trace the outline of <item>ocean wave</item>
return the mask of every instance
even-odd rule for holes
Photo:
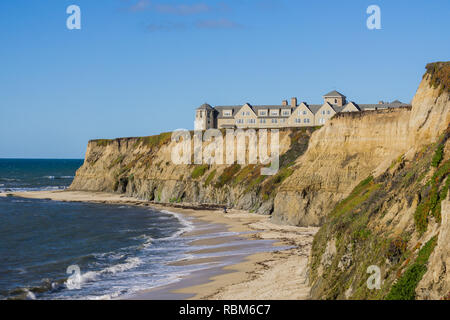
[[[81,274],[77,276],[73,276],[68,278],[65,283],[66,287],[70,290],[80,288],[84,284],[96,281],[101,275],[108,274],[114,274],[126,271],[135,268],[141,264],[142,260],[137,257],[131,257],[126,259],[124,263],[119,263],[119,264],[107,267],[99,271],[90,271],[85,273],[81,273]]]
[[[0,178],[0,181],[5,182],[16,182],[21,181],[20,179],[10,178]]]
[[[68,187],[66,186],[47,186],[43,187],[22,187],[0,188],[0,192],[21,192],[40,191],[51,191],[64,190]]]
[[[27,291],[26,296],[27,300],[36,300],[36,297],[34,293],[28,290]]]
[[[75,177],[73,176],[55,176],[49,175],[51,176],[45,176],[42,178],[51,179],[49,180],[62,179],[72,179]]]
[[[157,240],[169,240],[180,237],[181,235],[194,230],[194,224],[185,217],[184,215],[177,213],[165,210],[161,210],[160,212],[172,215],[173,216],[178,219],[178,220],[182,225],[183,227],[172,235],[168,237],[159,239]]]

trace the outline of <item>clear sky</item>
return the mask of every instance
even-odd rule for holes
[[[88,139],[151,135],[179,128],[193,129],[194,109],[205,102],[215,105],[240,104],[280,104],[282,100],[296,95],[301,102],[321,103],[323,94],[336,88],[351,100],[361,103],[375,103],[381,100],[410,102],[428,62],[450,60],[450,1],[376,0],[335,1],[265,0],[216,1],[212,0],[94,0],[0,0],[0,157],[45,158],[83,158]],[[68,30],[66,7],[76,3],[81,9],[81,30]],[[368,30],[366,8],[373,3],[381,8],[381,30]]]

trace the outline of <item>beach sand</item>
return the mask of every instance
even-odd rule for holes
[[[215,262],[223,258],[214,257],[195,259],[195,254],[225,251],[220,245],[227,245],[227,251],[240,250],[243,244],[236,244],[244,238],[248,240],[254,240],[254,247],[258,246],[261,240],[273,240],[274,251],[257,253],[244,256],[231,256],[225,257],[229,263],[227,267],[210,268],[205,271],[195,272],[177,282],[167,286],[147,290],[123,298],[130,299],[249,299],[253,300],[274,299],[308,299],[310,290],[307,278],[307,263],[314,235],[318,229],[313,227],[307,228],[278,225],[271,222],[269,216],[263,216],[239,210],[229,210],[226,215],[220,210],[210,210],[188,204],[184,206],[163,205],[118,194],[98,192],[70,191],[38,191],[9,193],[9,195],[26,198],[47,199],[58,201],[68,201],[149,206],[161,210],[167,210],[185,215],[196,221],[196,225],[202,225],[207,227],[192,230],[188,235],[193,236],[205,233],[214,233],[222,230],[240,233],[239,236],[229,236],[195,240],[191,245],[212,246],[212,249],[192,250],[193,259],[177,261],[174,265],[188,265]],[[253,242],[246,242],[245,246],[249,246],[249,253]],[[1,196],[8,196],[4,192]]]

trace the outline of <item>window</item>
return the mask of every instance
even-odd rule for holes
[[[278,114],[278,110],[273,110],[269,113],[273,116],[277,116]]]
[[[250,114],[249,110],[248,112],[247,110],[246,115],[249,116]]]
[[[260,119],[260,123],[266,123],[266,119]]]
[[[337,99],[335,99],[335,103],[337,103]]]
[[[289,116],[290,115],[290,111],[288,110],[283,110],[282,115],[285,116]]]
[[[285,120],[287,119],[280,119],[280,123],[285,123]]]
[[[254,119],[248,119],[247,122],[249,124],[253,124],[257,121]]]
[[[307,111],[305,109],[303,112],[303,115],[306,115],[307,113]]]
[[[325,115],[325,110],[322,110],[321,114],[322,112],[322,115]]]
[[[244,122],[244,120],[242,119],[237,119],[236,122],[238,124],[243,124]]]
[[[231,111],[224,111],[223,114],[225,116],[231,116],[231,114],[232,116]]]
[[[245,112],[242,112],[242,116],[245,116]]]
[[[295,123],[301,123],[301,119],[300,118],[296,118],[295,121]],[[305,118],[305,120],[306,120],[306,119]]]
[[[262,116],[266,116],[267,114],[267,112],[265,111],[259,111],[259,115]]]
[[[277,119],[271,119],[271,122],[274,123],[278,123]]]
[[[329,116],[331,114],[330,110],[328,110],[327,113]]]

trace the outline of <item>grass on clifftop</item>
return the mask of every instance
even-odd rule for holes
[[[103,147],[107,146],[111,143],[112,143],[113,140],[107,139],[99,139],[97,140],[92,140],[93,143],[94,141],[97,145],[98,146],[103,146]]]
[[[440,95],[445,91],[450,94],[450,62],[448,61],[446,62],[440,62],[430,63],[426,65],[426,71],[425,75],[430,75],[430,85],[434,88],[441,88],[439,94]]]
[[[167,132],[156,135],[145,137],[139,137],[137,142],[135,143],[134,147],[138,146],[139,144],[152,148],[154,147],[159,148],[163,145],[167,143],[171,140],[172,132]]]

